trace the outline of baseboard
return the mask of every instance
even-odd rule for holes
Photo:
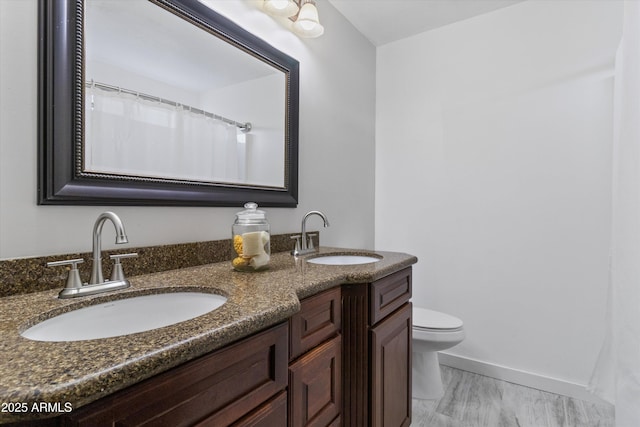
[[[585,385],[578,384],[552,378],[533,373],[473,359],[450,354],[443,352],[439,352],[439,360],[440,364],[490,377],[528,387],[537,389],[586,401],[602,404],[608,404],[607,402],[587,391]]]

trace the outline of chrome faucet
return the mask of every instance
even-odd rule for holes
[[[301,235],[291,237],[296,240],[296,244],[294,249],[291,253],[295,256],[307,254],[312,253],[317,251],[313,244],[312,235],[307,236],[306,229],[306,222],[308,218],[312,215],[318,215],[323,219],[325,228],[329,226],[329,222],[325,214],[319,211],[311,211],[303,216],[301,227]]]
[[[99,215],[94,225],[93,232],[92,261],[93,261],[91,279],[90,277],[89,285],[104,283],[101,258],[101,236],[103,225],[108,218],[113,224],[116,230],[116,237],[115,244],[121,244],[128,243],[128,239],[125,232],[122,222],[116,214],[112,212],[105,212]]]
[[[121,263],[121,258],[137,257],[137,253],[111,255],[110,258],[114,260],[113,270],[110,280],[105,281],[103,275],[101,257],[101,234],[104,223],[109,220],[113,223],[116,230],[116,244],[129,243],[121,220],[114,212],[104,212],[98,216],[93,228],[92,267],[92,274],[88,284],[82,284],[77,267],[78,264],[84,262],[83,258],[51,262],[47,263],[47,267],[66,265],[71,265],[65,288],[59,294],[59,298],[69,298],[100,293],[129,287],[130,283],[124,276]]]

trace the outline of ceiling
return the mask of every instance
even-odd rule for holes
[[[370,41],[376,46],[381,45],[427,31],[518,3],[525,0],[327,0],[343,15]]]
[[[197,94],[207,90],[213,90],[277,74],[278,70],[264,61],[260,61],[241,50],[197,27],[162,8],[145,0],[132,1],[94,0],[85,4],[86,77],[88,81],[94,79],[99,82],[117,85],[112,79],[118,76],[133,75],[144,76],[145,80],[159,82]],[[189,104],[190,100],[181,99],[182,103]]]

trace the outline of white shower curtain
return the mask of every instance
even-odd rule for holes
[[[237,127],[186,109],[140,98],[130,94],[93,87],[86,92],[85,168],[91,172],[123,174],[138,176],[213,182],[238,182],[239,166],[246,160],[238,157],[243,153],[238,148]]]
[[[130,94],[102,90],[98,88],[91,88],[87,97],[85,140],[85,166],[89,171],[109,173],[119,173],[146,176],[159,176],[164,171],[165,176],[172,169],[167,159],[175,159],[175,151],[180,144],[176,130],[178,119],[177,110],[169,106],[142,100]]]
[[[614,112],[613,187],[611,260],[607,334],[590,383],[590,390],[615,405],[616,427],[640,427],[640,1],[625,1],[623,35],[616,57]]]

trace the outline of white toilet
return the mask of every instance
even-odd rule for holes
[[[462,320],[448,314],[413,306],[413,358],[412,362],[413,368],[412,380],[413,398],[427,400],[440,398],[444,394],[437,352],[454,346],[460,343],[465,337]]]

